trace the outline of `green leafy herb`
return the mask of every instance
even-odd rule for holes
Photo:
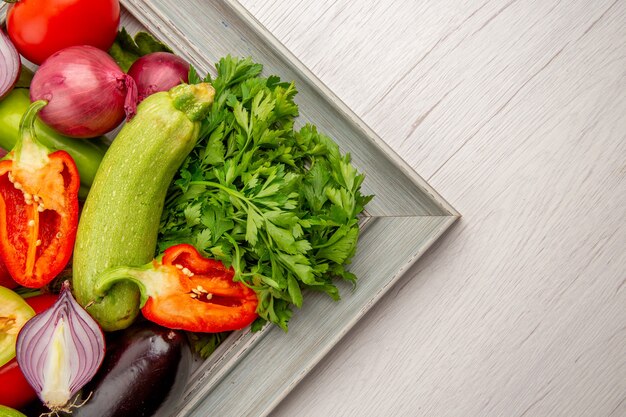
[[[259,298],[258,319],[252,326],[257,331],[267,320],[287,330],[293,306],[300,307],[304,304],[302,289],[321,291],[338,300],[339,292],[333,281],[338,278],[355,283],[356,277],[345,269],[356,250],[359,232],[358,216],[371,197],[361,195],[360,188],[364,178],[351,164],[349,155],[342,155],[337,145],[310,124],[294,131],[294,120],[299,110],[294,101],[296,90],[294,84],[282,82],[278,77],[261,77],[262,66],[247,59],[239,59],[228,56],[217,63],[217,76],[205,78],[217,89],[212,111],[202,126],[201,139],[181,168],[169,192],[160,228],[159,251],[178,243],[191,243],[206,254],[221,260],[236,270],[235,280],[244,282],[256,291]],[[190,82],[199,82],[200,78],[192,68]]]
[[[158,41],[148,33],[142,32],[136,33],[134,40],[124,27],[119,31],[114,43],[110,49],[109,53],[123,70],[126,73],[130,67],[139,57],[155,52],[173,52],[168,46]]]
[[[208,358],[228,335],[230,332],[214,333],[197,333],[187,332],[188,339],[193,350],[195,352],[203,359]]]

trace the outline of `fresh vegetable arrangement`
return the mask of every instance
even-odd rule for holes
[[[118,32],[119,6],[118,0],[21,0],[8,8],[7,31],[0,39],[0,153],[0,385],[10,387],[0,393],[0,415],[40,414],[90,416],[154,415],[177,399],[189,375],[189,346],[206,358],[231,331],[249,327],[256,332],[269,321],[287,331],[293,308],[302,307],[307,291],[321,291],[338,301],[338,279],[356,284],[356,277],[346,269],[356,250],[359,233],[358,216],[372,197],[361,194],[363,178],[335,143],[312,125],[294,128],[298,113],[295,84],[262,74],[262,66],[250,60],[227,56],[216,63],[217,75],[201,77],[191,65],[145,32],[132,37],[123,29]],[[39,65],[33,77],[19,55]],[[115,137],[101,138],[122,125]],[[40,33],[38,42],[26,33]],[[72,21],[72,32],[64,29]]]

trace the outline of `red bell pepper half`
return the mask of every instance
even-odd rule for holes
[[[141,293],[141,311],[147,319],[165,327],[190,331],[211,333],[242,329],[252,323],[257,317],[256,311],[258,300],[255,292],[242,283],[233,281],[234,269],[225,267],[220,261],[204,258],[192,245],[180,244],[169,248],[158,258],[143,267],[120,267],[107,270],[99,277],[96,291],[104,296],[115,283],[122,280],[129,280],[137,284]]]
[[[37,140],[34,128],[34,121],[39,110],[46,105],[46,101],[37,101],[31,105],[21,120],[19,137],[15,147],[0,163],[0,258],[15,282],[26,287],[39,288],[48,283],[64,269],[71,256],[76,234],[78,219],[78,192],[80,185],[78,170],[71,156],[65,151],[52,152]]]
[[[0,260],[0,286],[3,286],[10,289],[17,287],[17,284],[12,278],[1,259]]]

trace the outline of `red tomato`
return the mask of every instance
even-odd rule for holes
[[[104,50],[108,50],[115,40],[120,17],[120,9],[119,0],[21,0],[10,5],[7,12],[6,22],[8,35],[20,53],[26,58],[36,64],[40,64],[53,53],[70,46],[81,45],[91,45]]]
[[[21,371],[15,358],[0,368],[0,398],[0,404],[13,408],[20,408],[32,401],[37,397],[35,392],[30,386]],[[50,294],[43,294],[26,299],[26,302],[34,309],[37,314],[47,309],[57,300],[58,296]]]

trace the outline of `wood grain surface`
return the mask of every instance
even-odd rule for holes
[[[626,0],[467,0],[384,0],[242,0],[242,4],[437,190],[462,213],[464,217],[340,343],[278,407],[272,416],[626,416]]]

